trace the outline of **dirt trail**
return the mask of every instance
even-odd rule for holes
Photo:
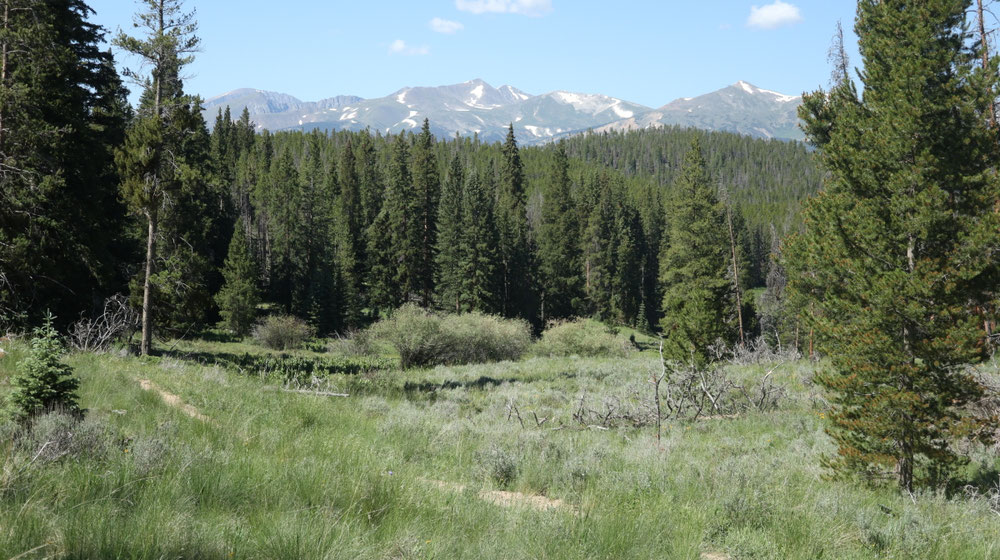
[[[724,554],[719,553],[707,552],[702,552],[701,555],[701,560],[730,560],[730,557]]]
[[[188,404],[184,403],[180,397],[164,390],[148,379],[141,379],[139,382],[141,389],[148,391],[155,391],[160,395],[164,402],[171,406],[179,409],[191,417],[206,422],[211,422],[211,419],[201,413],[194,407]]]
[[[546,511],[556,509],[567,510],[579,516],[578,508],[559,499],[552,499],[539,495],[497,490],[483,490],[478,493],[478,498],[502,507],[524,506],[539,511]],[[465,491],[466,485],[437,480],[421,479],[422,481],[442,489],[460,492]]]

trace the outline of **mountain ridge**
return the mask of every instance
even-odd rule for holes
[[[587,131],[619,131],[672,125],[733,132],[757,137],[800,140],[804,137],[798,127],[797,108],[802,98],[763,89],[741,80],[722,89],[695,97],[678,98],[656,109],[607,95],[559,90],[533,95],[507,84],[495,88],[480,78],[458,84],[404,87],[384,97],[367,99],[352,95],[339,95],[313,102],[301,100],[289,94],[242,87],[208,99],[203,106],[206,119],[211,124],[217,111],[229,106],[234,119],[246,108],[259,129],[280,130],[330,129],[335,130],[375,130],[385,133],[395,133],[418,128],[425,117],[430,120],[432,132],[440,137],[475,134],[484,141],[500,140],[505,136],[508,126],[513,125],[519,141],[525,144],[536,144]]]

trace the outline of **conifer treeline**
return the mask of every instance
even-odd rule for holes
[[[520,149],[511,129],[504,143],[484,144],[470,137],[437,142],[426,124],[417,134],[382,135],[365,132],[263,132],[251,143],[247,116],[233,123],[228,112],[218,114],[211,138],[219,175],[230,179],[234,212],[238,213],[267,298],[285,310],[310,320],[322,333],[358,327],[407,301],[456,312],[473,310],[524,318],[538,325],[560,317],[593,316],[612,323],[657,329],[662,317],[664,284],[660,261],[667,248],[672,186],[664,188],[648,177],[629,177],[603,165],[570,158],[566,144]],[[760,273],[756,282],[748,277],[749,269],[767,270],[768,252],[754,248],[739,205],[733,205],[743,289],[764,286]],[[711,154],[718,154],[733,139],[728,135],[705,135]],[[675,137],[693,138],[688,131],[660,130],[659,138],[672,142]],[[730,254],[728,236],[711,240],[720,254]],[[722,214],[689,216],[689,220],[710,223]],[[727,287],[731,262],[725,261],[719,274]],[[807,163],[810,157],[801,147],[789,151]],[[704,162],[705,181],[719,172]],[[795,204],[785,192],[783,212]],[[717,184],[703,186],[715,198]],[[771,144],[752,140],[750,146]],[[812,187],[797,185],[800,193]]]

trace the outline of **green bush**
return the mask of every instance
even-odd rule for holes
[[[17,420],[25,420],[34,415],[58,409],[73,413],[78,411],[76,391],[80,383],[74,376],[71,368],[59,360],[64,351],[61,342],[52,324],[51,314],[43,326],[35,329],[30,344],[29,355],[18,364],[18,372],[9,380],[13,388],[8,397],[8,413]]]
[[[286,350],[300,348],[306,340],[313,336],[312,328],[299,318],[288,315],[274,315],[266,318],[253,329],[253,338],[256,343],[267,348],[278,350]]]
[[[624,338],[618,335],[616,331],[599,322],[589,319],[572,320],[553,323],[543,333],[541,338],[534,346],[533,351],[535,355],[548,357],[565,356],[598,357],[625,357],[635,350],[634,345]]]
[[[510,320],[474,312],[461,315],[438,314],[421,308],[413,304],[407,304],[396,310],[389,318],[372,326],[369,332],[371,340],[389,344],[399,353],[402,367],[480,363],[519,359],[530,345],[530,329],[526,321]]]

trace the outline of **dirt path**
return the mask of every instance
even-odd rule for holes
[[[559,499],[551,499],[541,495],[495,490],[483,490],[478,493],[478,498],[502,507],[513,507],[518,506],[527,507],[539,511],[545,511],[557,509],[569,511],[579,516],[578,508]],[[442,489],[458,492],[463,492],[467,486],[444,481],[425,479],[419,479],[422,481]]]
[[[168,405],[179,409],[191,417],[206,422],[211,422],[211,419],[201,413],[194,407],[188,404],[184,403],[180,397],[164,390],[148,379],[139,380],[140,387],[144,390],[157,392],[163,400]]]

